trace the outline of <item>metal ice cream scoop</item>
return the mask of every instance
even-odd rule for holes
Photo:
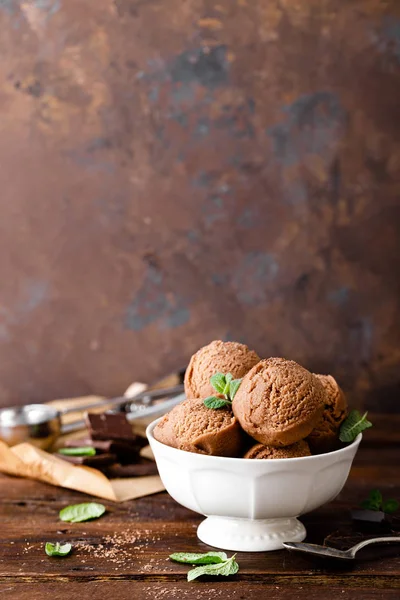
[[[182,400],[183,385],[178,385],[170,388],[143,391],[131,398],[123,396],[111,399],[107,399],[84,406],[75,407],[60,411],[50,406],[42,404],[34,404],[0,409],[0,439],[10,446],[27,441],[36,446],[45,450],[51,447],[60,435],[80,430],[85,427],[85,423],[82,419],[63,425],[61,421],[62,416],[70,413],[83,411],[104,406],[108,410],[110,406],[119,407],[127,404],[129,411],[126,415],[129,422],[137,418],[146,417],[158,412],[166,412]],[[161,402],[156,402],[162,398],[170,398]]]
[[[400,543],[400,537],[396,536],[390,537],[379,537],[361,541],[352,547],[345,551],[325,546],[313,544],[297,542],[283,542],[283,546],[289,550],[325,558],[347,560],[354,560],[358,551],[368,545],[379,543]]]

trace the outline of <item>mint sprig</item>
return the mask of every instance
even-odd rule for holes
[[[62,557],[68,555],[72,549],[72,545],[69,543],[61,544],[58,542],[54,543],[47,542],[45,545],[45,552],[48,556],[53,557],[53,556]]]
[[[213,409],[217,409],[231,405],[234,398],[240,386],[242,379],[234,379],[231,373],[226,374],[220,373],[216,373],[210,378],[210,382],[218,394],[221,394],[225,398],[219,398],[216,396],[211,396],[205,399],[204,403],[207,408]]]
[[[394,499],[389,499],[384,502],[381,492],[378,490],[371,490],[368,496],[368,498],[361,503],[361,507],[368,510],[379,511],[381,510],[387,514],[391,514],[397,511],[400,505],[398,501]]]
[[[179,562],[194,565],[202,565],[188,571],[187,578],[189,582],[201,576],[206,575],[214,576],[219,575],[227,576],[236,574],[239,570],[239,566],[235,559],[236,554],[229,558],[227,556],[224,552],[209,552],[204,554],[186,553],[177,553],[170,555],[169,559]]]
[[[214,576],[219,575],[228,576],[233,575],[237,573],[239,569],[239,565],[235,560],[235,554],[232,557],[222,563],[214,564],[209,564],[197,567],[189,571],[187,575],[187,579],[189,582],[201,576],[205,575]]]
[[[192,565],[196,565],[215,564],[225,562],[228,558],[225,552],[208,552],[203,554],[199,553],[175,553],[169,556],[170,559],[176,562],[188,564]]]
[[[339,436],[340,441],[348,443],[354,441],[359,434],[366,429],[372,427],[372,423],[366,419],[368,413],[366,411],[363,416],[358,410],[352,410],[341,426]]]

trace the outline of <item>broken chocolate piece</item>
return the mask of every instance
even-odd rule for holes
[[[59,454],[57,452],[56,456],[72,464],[88,466],[95,468],[102,469],[102,468],[115,463],[117,457],[113,454],[101,454],[93,456],[70,456]]]
[[[133,462],[137,462],[141,448],[148,444],[147,439],[138,435],[133,435],[132,442],[108,440],[92,440],[89,438],[83,438],[66,441],[65,446],[72,448],[84,446],[91,446],[95,448],[97,453],[104,453],[102,452],[116,454],[118,462],[124,464]]]
[[[72,448],[80,447],[85,446],[91,446],[96,449],[97,452],[110,452],[111,448],[112,440],[103,441],[97,440],[92,440],[88,437],[83,438],[75,439],[65,441],[65,447]]]
[[[382,523],[385,519],[385,513],[382,511],[378,511],[366,509],[355,509],[351,511],[351,515],[353,520],[366,522],[373,523]]]
[[[121,413],[105,413],[99,414],[91,413],[87,413],[86,418],[87,426],[92,440],[102,440],[125,441],[132,442],[135,438],[132,429],[132,427],[127,420],[125,414]]]
[[[147,461],[138,464],[124,465],[117,464],[111,465],[105,468],[102,472],[110,479],[114,478],[135,477],[153,475],[158,474],[158,470],[155,462],[151,461]]]

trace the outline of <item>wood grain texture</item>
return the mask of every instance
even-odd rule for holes
[[[188,589],[187,584],[178,582],[171,583],[118,582],[103,581],[86,583],[48,583],[40,585],[40,599],[45,600],[63,600],[70,597],[95,600],[104,600],[104,598],[117,598],[121,600],[180,600],[216,600],[228,598],[235,600],[258,600],[263,597],[272,600],[321,600],[326,597],[326,589],[308,585],[286,588],[284,586],[252,583],[240,586],[230,582],[214,582],[210,587],[201,583],[197,584],[195,589]],[[0,586],[1,599],[10,600],[32,600],[33,589],[31,584],[8,585]],[[357,591],[361,600],[398,600],[399,594],[399,589],[372,589],[368,587],[360,587]],[[357,597],[353,588],[344,589],[340,586],[329,586],[329,594],[342,600],[353,600]]]
[[[297,1],[259,0],[95,0],[1,0],[0,5],[0,278],[0,403],[26,402],[93,393],[111,395],[120,393],[133,380],[149,381],[185,364],[194,350],[215,337],[249,342],[262,356],[281,355],[295,359],[316,372],[332,372],[350,394],[353,403],[380,410],[397,412],[399,387],[399,305],[400,239],[399,235],[400,7],[398,0]]]
[[[0,480],[0,518],[2,525],[2,542],[0,546],[0,592],[3,598],[21,600],[28,598],[60,599],[64,596],[97,599],[108,597],[166,600],[177,598],[210,600],[216,598],[251,599],[260,598],[310,600],[326,598],[326,589],[337,597],[352,600],[398,599],[400,592],[400,546],[389,545],[363,551],[358,561],[349,565],[335,565],[313,561],[285,551],[265,553],[238,553],[239,573],[232,579],[209,578],[189,584],[185,581],[188,567],[168,561],[169,554],[175,551],[202,552],[211,549],[197,539],[195,531],[202,517],[177,504],[165,493],[120,504],[107,503],[108,513],[97,521],[73,524],[59,522],[58,513],[64,505],[90,500],[87,496],[31,481],[2,476]],[[308,531],[308,541],[321,543],[327,538],[332,545],[347,546],[360,537],[351,521],[349,510],[359,504],[372,488],[379,488],[384,497],[400,497],[399,463],[400,459],[400,440],[398,435],[397,443],[381,451],[364,440],[347,483],[337,500],[301,518]],[[65,559],[50,559],[44,553],[44,541],[70,541],[73,545],[73,553]],[[400,530],[398,517],[391,526]]]

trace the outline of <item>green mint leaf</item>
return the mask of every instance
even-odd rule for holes
[[[379,511],[381,509],[382,501],[383,500],[382,495],[380,491],[375,489],[370,491],[368,498],[361,503],[362,508],[369,510]]]
[[[232,403],[229,400],[216,397],[217,396],[211,396],[207,398],[203,400],[203,402],[206,407],[210,409],[217,409],[228,406]]]
[[[211,384],[218,393],[223,393],[224,390],[226,385],[226,378],[224,374],[222,373],[216,373],[210,378],[210,382]]]
[[[230,399],[228,398],[229,392],[230,384],[231,383],[227,382],[224,389],[222,393],[226,398],[226,399]]]
[[[98,518],[103,515],[106,509],[102,504],[92,502],[68,506],[60,511],[59,516],[61,520],[67,522],[76,523]]]
[[[391,514],[397,511],[400,505],[398,501],[394,499],[389,499],[383,503],[382,509],[385,513],[390,514]]]
[[[65,556],[69,554],[72,548],[72,545],[68,543],[62,544],[61,545],[58,541],[54,544],[47,542],[45,545],[45,553],[49,556],[54,556],[61,557]]]
[[[368,428],[372,427],[372,423],[367,420],[367,411],[362,417],[358,410],[352,410],[346,419],[341,425],[339,437],[340,441],[345,442],[352,442],[356,438],[359,433]]]
[[[57,452],[60,454],[68,456],[95,456],[96,452],[95,448],[88,446],[84,446],[86,447],[68,448],[60,448]]]
[[[231,373],[229,373],[225,375],[225,378],[226,384],[222,393],[227,399],[230,399],[229,395],[230,385],[230,384],[233,379],[233,377]]]
[[[233,575],[237,573],[239,569],[239,565],[235,560],[235,554],[232,557],[222,563],[216,564],[210,564],[197,567],[189,571],[187,575],[187,579],[189,582],[201,576],[205,575],[214,576],[219,575],[228,576]]]
[[[370,491],[368,498],[371,503],[380,506],[382,503],[383,499],[382,495],[380,491],[376,489]]]
[[[230,382],[229,394],[229,398],[232,400],[233,400],[239,388],[242,381],[242,379],[235,379]]]
[[[189,564],[194,565],[216,564],[225,562],[227,560],[227,556],[225,552],[208,552],[203,554],[193,553],[175,553],[169,556],[170,559],[176,562]]]

